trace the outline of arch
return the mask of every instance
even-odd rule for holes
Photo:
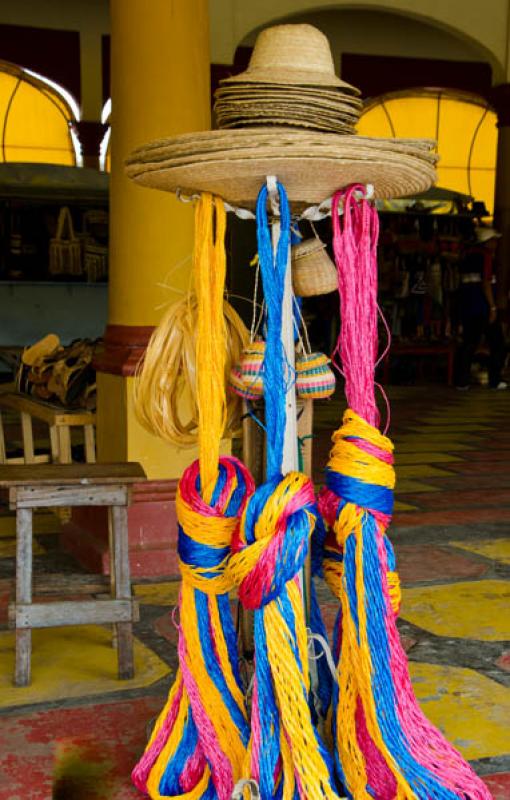
[[[497,117],[495,112],[484,99],[470,94],[438,89],[418,89],[413,91],[395,92],[374,99],[367,103],[358,124],[358,134],[369,136],[412,138],[429,138],[437,140],[440,159],[438,166],[438,185],[484,202],[491,213],[493,209],[497,150]]]
[[[111,170],[111,126],[110,122],[112,106],[111,98],[108,98],[104,104],[101,115],[101,123],[104,125],[108,124],[108,126],[101,141],[99,149],[99,164],[100,170],[109,173]]]
[[[478,58],[491,63],[497,83],[505,80],[506,41],[505,23],[506,17],[506,0],[494,0],[498,7],[493,9],[491,14],[480,14],[478,0],[451,0],[447,3],[437,2],[425,4],[416,4],[415,0],[374,0],[358,3],[347,0],[279,0],[277,5],[269,0],[260,0],[256,3],[245,4],[243,0],[234,0],[227,10],[223,5],[216,12],[218,20],[213,19],[212,32],[213,61],[232,62],[236,47],[244,42],[257,31],[269,25],[296,20],[304,15],[327,11],[375,11],[412,19],[449,34],[454,38],[465,42]],[[222,17],[231,14],[230,26],[218,24],[220,12]],[[231,54],[225,58],[225,51],[229,49]],[[471,5],[475,14],[469,13]],[[222,57],[216,56],[222,50]]]
[[[29,70],[21,68],[8,62],[0,61],[0,162],[16,162],[49,163],[72,166],[82,166],[81,149],[75,125],[79,120],[79,107],[72,96],[52,81]]]

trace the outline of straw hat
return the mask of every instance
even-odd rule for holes
[[[127,175],[142,185],[172,192],[180,190],[187,195],[209,191],[232,203],[249,207],[254,204],[267,175],[276,175],[285,186],[293,209],[320,202],[350,183],[373,183],[376,198],[399,197],[424,191],[434,183],[437,157],[433,151],[435,143],[429,140],[381,139],[352,135],[352,126],[360,108],[355,89],[335,76],[328,40],[321,32],[309,25],[285,25],[263,31],[259,36],[247,72],[222,82],[220,98],[229,98],[220,108],[222,129],[181,135],[151,143],[135,150],[126,162]],[[248,91],[259,90],[251,104]],[[273,89],[280,95],[276,104]]]
[[[318,29],[308,24],[277,25],[263,30],[258,36],[247,70],[240,74],[223,80],[221,84],[236,83],[261,83],[332,87],[341,87],[355,94],[360,94],[357,89],[336,76],[329,42],[326,36]]]

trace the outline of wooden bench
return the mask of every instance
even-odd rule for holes
[[[132,624],[136,619],[137,608],[131,595],[128,543],[127,509],[130,499],[130,488],[133,483],[145,480],[145,473],[138,463],[87,465],[40,465],[0,466],[0,492],[7,496],[10,508],[16,511],[16,598],[9,608],[9,623],[16,631],[16,643],[15,686],[27,686],[31,679],[31,630],[35,628],[73,625],[114,623],[118,653],[118,673],[120,679],[129,679],[134,675]],[[107,506],[109,510],[110,530],[110,572],[111,598],[77,601],[33,602],[32,582],[33,562],[32,550],[33,532],[33,511],[37,508],[69,507],[70,506]],[[72,576],[62,575],[62,594],[73,585]],[[85,590],[91,591],[91,584],[85,583]],[[58,579],[52,585],[58,592]]]
[[[72,462],[71,441],[71,429],[77,427],[83,427],[84,439],[85,459],[87,463],[94,463],[96,459],[95,450],[95,414],[84,409],[70,410],[46,403],[16,392],[0,393],[0,464],[12,464],[56,463],[67,464]],[[2,419],[2,409],[20,413],[23,445],[23,456],[8,458],[6,450]],[[50,444],[50,454],[35,455],[32,422],[33,418],[43,421],[49,426]]]

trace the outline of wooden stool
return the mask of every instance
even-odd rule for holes
[[[145,473],[138,463],[121,464],[0,466],[0,491],[7,493],[10,508],[16,511],[16,600],[9,608],[9,623],[16,631],[16,661],[14,682],[18,686],[27,686],[31,679],[31,628],[73,625],[114,623],[118,653],[118,674],[121,679],[131,679],[134,674],[132,624],[136,619],[137,608],[131,596],[128,542],[127,508],[130,500],[130,484],[145,480]],[[80,601],[64,601],[38,603],[32,601],[32,524],[33,510],[40,507],[51,508],[65,506],[107,506],[110,514],[110,565],[111,599]],[[69,587],[69,576],[63,576],[63,586]]]
[[[0,393],[0,463],[18,464],[22,463],[29,464],[50,462],[55,463],[67,464],[72,462],[71,443],[71,428],[76,427],[84,427],[84,438],[85,458],[88,463],[94,463],[96,459],[95,452],[95,434],[94,430],[95,416],[92,412],[82,409],[67,409],[52,405],[19,393],[12,392]],[[23,458],[7,458],[1,413],[3,409],[8,409],[19,413],[21,418],[23,446]],[[51,454],[35,455],[34,450],[32,423],[32,418],[43,421],[49,426],[50,444]]]

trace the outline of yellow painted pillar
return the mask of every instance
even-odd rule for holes
[[[155,139],[210,127],[210,78],[208,2],[203,0],[111,0],[111,29],[112,133],[111,148],[109,320],[105,336],[105,353],[99,362],[98,383],[98,457],[100,461],[140,460],[150,479],[175,479],[195,456],[193,451],[173,448],[143,430],[135,419],[132,401],[132,375],[153,327],[157,324],[166,306],[188,289],[190,281],[190,262],[193,240],[193,212],[191,206],[182,204],[172,195],[139,187],[125,177],[124,161],[135,147]]]

